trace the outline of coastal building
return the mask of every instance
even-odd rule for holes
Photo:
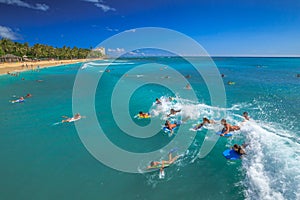
[[[0,57],[0,62],[18,62],[22,61],[22,58],[18,56],[16,56],[12,54],[7,54],[5,55]]]
[[[105,50],[105,48],[103,47],[98,47],[92,50],[95,52],[96,52],[100,53],[103,57],[104,56],[106,55]]]

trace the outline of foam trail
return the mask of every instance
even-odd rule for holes
[[[79,69],[84,69],[94,67],[101,66],[105,66],[120,65],[131,65],[136,63],[130,62],[115,62],[109,63],[111,62],[104,63],[88,62],[89,63],[84,63],[82,67]]]
[[[53,123],[52,126],[56,126],[57,125],[62,124],[62,122],[55,122],[57,123]]]
[[[229,111],[239,110],[240,109],[240,105],[235,105],[230,108],[222,108],[210,106],[203,103],[196,102],[185,99],[183,99],[179,97],[174,98],[171,102],[168,97],[163,96],[159,100],[163,103],[160,105],[158,105],[154,103],[150,111],[150,113],[154,116],[159,116],[159,115],[163,116],[162,119],[165,119],[166,113],[169,113],[171,108],[177,110],[181,109],[180,115],[181,115],[183,119],[188,119],[191,121],[198,123],[200,119],[201,122],[202,121],[202,117],[207,117],[211,119],[219,120],[220,119],[224,116],[224,112]]]
[[[163,119],[166,119],[166,114],[173,108],[182,110],[180,114],[183,119],[188,118],[186,123],[191,125],[191,129],[197,123],[201,121],[204,116],[217,121],[224,117],[222,114],[226,111],[226,118],[228,122],[234,125],[240,124],[242,130],[237,132],[228,142],[227,146],[231,146],[235,143],[241,144],[245,142],[249,144],[246,149],[247,155],[243,158],[242,163],[246,179],[241,182],[245,185],[245,193],[246,199],[252,200],[263,199],[269,200],[294,199],[300,199],[300,146],[297,134],[292,131],[283,129],[280,125],[268,122],[260,122],[250,121],[245,123],[241,123],[243,117],[233,112],[240,112],[240,110],[249,110],[249,106],[254,110],[253,105],[245,104],[237,104],[229,108],[221,108],[209,106],[202,103],[194,102],[176,97],[173,101],[169,101],[167,97],[161,97],[162,106],[154,104],[150,111],[152,115],[159,116]],[[212,137],[220,137],[215,134],[215,130],[222,128],[217,124],[210,128],[205,138],[206,142],[201,145],[199,156],[201,158],[208,154],[213,146],[217,138]],[[194,152],[191,156],[196,159]],[[209,144],[211,140],[213,144]]]
[[[284,132],[288,135],[288,131],[277,129],[266,123],[259,124],[254,122],[251,122],[242,127],[242,131],[246,133],[246,137],[249,144],[247,155],[243,160],[243,167],[246,171],[246,175],[247,179],[244,183],[247,188],[245,192],[247,199],[274,199],[278,200],[285,199],[298,199],[300,194],[300,144],[288,138],[280,136],[277,132]]]
[[[153,116],[157,116],[161,115],[161,120],[167,120],[166,113],[169,113],[171,108],[177,110],[181,109],[181,112],[176,114],[175,116],[180,115],[183,122],[190,124],[191,128],[195,126],[195,123],[200,123],[200,122],[204,116],[210,119],[215,119],[213,120],[218,121],[224,117],[225,112],[230,111],[239,110],[241,105],[235,105],[230,108],[222,108],[210,106],[205,104],[177,97],[171,101],[166,97],[161,97],[160,100],[163,104],[159,105],[154,104],[150,112]],[[222,128],[218,124],[214,124],[216,125],[209,126],[209,128],[205,138],[201,146],[200,150],[198,154],[200,158],[203,158],[209,154],[220,137],[214,133],[218,132]]]

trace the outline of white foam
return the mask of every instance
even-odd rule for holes
[[[239,142],[245,142],[250,145],[246,148],[247,154],[242,161],[242,166],[245,173],[246,179],[242,181],[245,187],[245,193],[246,199],[264,199],[268,200],[295,199],[300,199],[300,146],[297,134],[289,130],[285,130],[279,125],[274,123],[262,121],[256,121],[252,120],[242,124],[242,116],[232,112],[237,111],[244,110],[253,105],[245,104],[237,104],[229,108],[221,108],[209,106],[202,103],[194,102],[176,97],[174,101],[169,101],[167,97],[160,97],[162,104],[158,105],[154,103],[150,111],[153,116],[159,116],[163,119],[165,119],[171,108],[177,109],[181,109],[180,115],[184,118],[189,118],[188,122],[192,127],[203,120],[201,119],[205,117],[219,121],[222,116],[221,113],[224,111],[228,112],[226,118],[229,123],[241,125],[241,131],[237,132],[232,138],[228,139],[228,143]],[[218,124],[216,129],[221,128]],[[258,108],[260,112],[264,112]],[[229,147],[231,144],[227,144]]]
[[[242,131],[246,133],[246,137],[249,144],[247,155],[243,160],[243,167],[246,171],[246,175],[247,179],[244,183],[247,188],[245,192],[247,199],[296,199],[299,197],[300,179],[300,154],[299,156],[300,149],[300,145],[289,138],[280,136],[278,133],[283,132],[289,132],[283,130],[277,129],[266,123],[249,122],[244,126],[242,127]]]
[[[99,63],[95,62],[87,62],[89,63],[84,63],[82,67],[79,69],[84,69],[94,67],[101,66],[105,66],[120,65],[131,65],[136,63],[130,62],[112,62],[114,63],[107,62],[103,62]]]

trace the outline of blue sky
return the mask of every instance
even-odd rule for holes
[[[169,28],[184,33],[197,41],[212,55],[300,55],[300,0],[294,0],[213,0],[127,0],[64,0],[60,1],[48,0],[0,0],[0,36],[10,38],[16,41],[33,43],[41,43],[56,46],[62,46],[93,47],[109,37],[125,30],[148,26]]]

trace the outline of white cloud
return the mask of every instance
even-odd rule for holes
[[[116,11],[116,9],[112,7],[108,6],[110,5],[104,4],[104,1],[102,0],[82,0],[84,1],[92,3],[97,7],[101,8],[103,12],[114,11]]]
[[[111,49],[113,48],[108,48],[108,52],[121,53],[125,52],[125,49],[123,48],[119,48]]]
[[[99,0],[85,0],[83,1],[95,3],[104,2],[101,0],[102,1]]]
[[[132,33],[136,32],[136,29],[130,29],[125,31],[126,32],[134,32]]]
[[[98,3],[95,4],[95,5],[100,8],[105,12],[110,11],[116,11],[116,9],[104,4]]]
[[[49,9],[49,6],[45,4],[43,4],[37,3],[33,5],[21,0],[0,0],[0,4],[1,3],[9,5],[16,5],[16,6],[28,8],[37,10],[46,11]]]
[[[17,33],[16,33],[10,28],[5,26],[1,26],[0,24],[0,37],[5,38],[11,39],[12,40],[16,40],[21,39],[21,36]]]
[[[115,29],[108,27],[106,27],[106,30],[112,32],[118,32],[119,30],[120,29]]]

